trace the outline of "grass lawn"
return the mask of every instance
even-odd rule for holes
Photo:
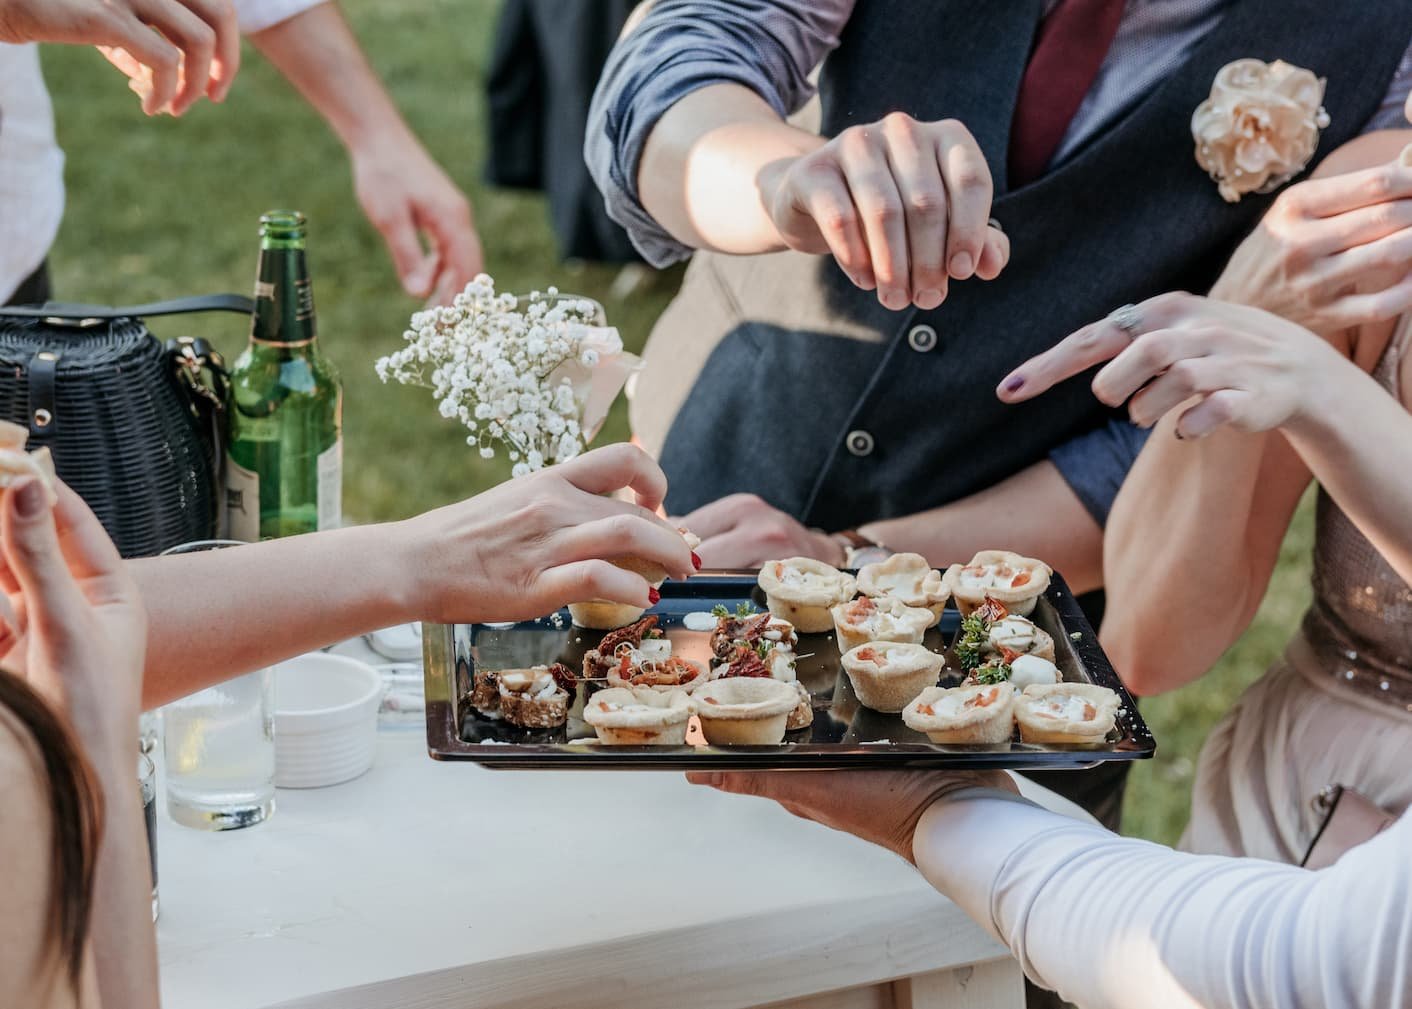
[[[92,50],[51,48],[44,58],[68,165],[69,205],[52,261],[60,298],[126,304],[180,294],[250,290],[256,254],[256,219],[266,208],[289,206],[310,216],[310,253],[322,341],[342,372],[346,390],[345,513],[353,520],[393,519],[469,495],[500,477],[499,462],[484,462],[465,446],[459,428],[441,419],[427,393],[379,384],[372,362],[397,344],[409,313],[419,307],[400,291],[378,234],[364,221],[353,194],[346,158],[332,134],[248,45],[241,75],[226,105],[201,104],[180,121],[146,119],[120,77]],[[343,6],[413,128],[473,200],[489,267],[503,290],[523,291],[551,284],[598,298],[631,347],[641,343],[670,294],[670,283],[622,302],[607,297],[614,270],[592,267],[572,272],[557,263],[542,201],[529,195],[487,190],[481,183],[484,108],[481,94],[496,6],[493,0],[345,0]],[[1128,795],[1127,830],[1144,837],[1173,842],[1185,822],[1195,757],[1207,730],[1277,653],[1305,603],[1311,515],[1303,509],[1274,585],[1254,628],[1202,683],[1143,705],[1161,747],[1159,758],[1138,768]],[[247,330],[238,318],[214,316],[158,323],[160,336],[199,331],[232,357],[243,344]],[[621,438],[627,429],[620,408],[604,435]]]

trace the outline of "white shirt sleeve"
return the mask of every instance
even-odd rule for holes
[[[257,32],[285,21],[328,0],[234,0],[233,4],[235,8],[241,32],[247,34]]]
[[[973,788],[936,803],[921,819],[914,838],[914,855],[924,876],[1009,947],[1032,979],[1087,1009],[1171,1009],[1187,1007],[1310,1009],[1381,1009],[1412,1004],[1412,812],[1320,873],[1262,860],[1189,855],[1071,820],[1003,792]]]

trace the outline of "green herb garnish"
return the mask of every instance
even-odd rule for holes
[[[955,654],[963,669],[973,670],[982,665],[984,658],[984,651],[989,639],[989,622],[977,611],[962,619],[961,628],[954,646]]]
[[[739,619],[744,619],[756,615],[758,612],[750,602],[742,602],[737,606],[734,616]],[[728,618],[733,615],[724,604],[716,604],[711,611],[712,616],[722,619]]]
[[[1008,663],[992,661],[976,669],[972,674],[977,683],[988,685],[997,684],[1010,681],[1011,675],[1011,667]]]

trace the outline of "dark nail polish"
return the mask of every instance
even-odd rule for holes
[[[691,558],[694,568],[699,571],[703,566],[703,562],[697,553],[693,551],[691,554]]]
[[[1004,389],[1008,392],[1016,392],[1024,386],[1026,379],[1022,376],[1016,375],[1009,378],[1005,383]]]
[[[15,498],[15,506],[19,515],[24,518],[32,518],[39,514],[44,504],[44,490],[39,480],[35,479],[29,479],[17,490]]]
[[[1179,429],[1174,429],[1174,433],[1177,440],[1185,440],[1185,436],[1181,432]]]
[[[658,589],[650,586],[648,595],[649,601],[651,605],[655,605],[661,600],[661,595]]]

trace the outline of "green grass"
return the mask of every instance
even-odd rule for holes
[[[60,298],[126,303],[190,293],[250,290],[255,262],[257,217],[272,206],[294,206],[309,215],[311,259],[322,338],[342,373],[346,391],[346,515],[362,521],[398,518],[475,493],[504,472],[466,449],[460,429],[440,418],[425,391],[380,385],[372,371],[374,359],[396,346],[415,303],[400,292],[378,234],[364,221],[352,191],[347,160],[332,134],[248,46],[241,75],[225,106],[200,105],[180,121],[145,119],[119,76],[92,50],[50,48],[44,57],[68,164],[69,206],[52,262]],[[489,267],[502,289],[520,291],[552,284],[600,299],[630,346],[639,346],[669,297],[672,278],[624,302],[607,297],[614,270],[592,267],[571,272],[558,264],[540,198],[486,189],[480,184],[484,147],[483,83],[496,4],[491,0],[345,0],[343,7],[414,130],[473,200]],[[1310,514],[1302,512],[1266,606],[1249,634],[1206,680],[1142,707],[1162,747],[1158,759],[1138,767],[1129,793],[1127,828],[1132,834],[1174,841],[1185,821],[1194,760],[1207,729],[1279,651],[1304,602]],[[154,324],[160,335],[201,332],[231,356],[243,346],[245,327],[238,318],[212,316]],[[621,437],[626,429],[621,403],[604,436]]]

